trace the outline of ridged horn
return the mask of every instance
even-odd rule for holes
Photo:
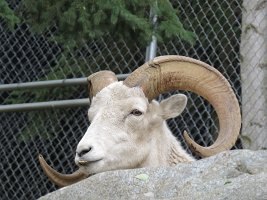
[[[140,86],[149,100],[152,100],[160,94],[174,90],[186,90],[191,91],[205,98],[214,108],[218,116],[220,129],[217,139],[210,147],[202,147],[192,140],[186,132],[184,132],[185,139],[190,148],[197,154],[203,157],[210,156],[229,149],[234,145],[238,137],[241,125],[241,118],[239,105],[235,95],[229,83],[219,71],[205,63],[191,58],[180,56],[163,56],[155,58],[151,61],[146,63],[130,74],[124,82],[126,86],[131,87]]]
[[[118,80],[115,74],[111,71],[103,70],[104,71],[100,71],[93,74],[88,77],[88,82],[89,96],[90,100],[100,91],[105,87],[114,82],[117,82]]]
[[[62,174],[58,172],[48,165],[41,154],[40,153],[38,157],[39,161],[39,162],[43,170],[50,180],[55,184],[60,187],[64,187],[75,183],[80,181],[88,177],[89,176],[83,173],[78,170],[75,172],[71,174]]]

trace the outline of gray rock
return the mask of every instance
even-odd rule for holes
[[[177,199],[190,200],[194,199],[203,200],[214,199],[218,200],[222,199],[227,200],[267,200],[267,150],[256,151],[244,150],[236,150],[221,153],[217,155],[188,164],[180,164],[174,167],[168,167],[146,168],[130,170],[121,170],[102,173],[92,176],[87,179],[75,184],[58,190],[40,198],[40,200],[54,200],[97,199],[161,199]]]

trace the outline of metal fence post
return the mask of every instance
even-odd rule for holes
[[[146,56],[145,60],[146,62],[152,60],[155,56],[156,58],[157,46],[157,39],[155,35],[156,28],[157,24],[157,16],[155,12],[155,9],[152,7],[150,11],[150,17],[153,28],[153,34],[151,39],[152,39],[149,45],[147,46],[146,51]],[[157,2],[156,1],[155,6],[157,6]]]

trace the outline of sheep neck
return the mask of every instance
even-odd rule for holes
[[[195,160],[192,156],[187,153],[182,147],[180,143],[172,133],[169,129],[166,122],[164,121],[161,127],[154,130],[152,134],[155,139],[155,140],[152,141],[150,148],[153,149],[143,162],[138,166],[136,167],[162,166],[171,166],[184,162],[190,162]]]

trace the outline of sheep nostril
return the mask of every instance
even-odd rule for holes
[[[92,147],[89,147],[89,148],[81,150],[81,151],[77,153],[79,157],[81,157],[86,154],[92,150]]]

